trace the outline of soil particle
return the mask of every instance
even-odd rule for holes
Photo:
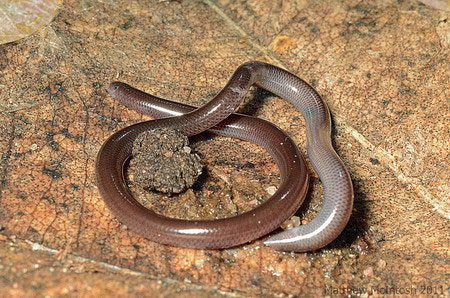
[[[175,193],[179,193],[191,187],[202,172],[203,166],[200,161],[200,157],[192,151],[189,145],[189,141],[186,136],[175,130],[165,128],[144,132],[138,136],[133,144],[133,157],[130,162],[130,166],[136,166],[136,174],[135,181],[145,189],[152,191],[157,191],[170,194]]]

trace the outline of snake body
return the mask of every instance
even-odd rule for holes
[[[331,143],[331,125],[329,109],[315,90],[305,82],[290,72],[266,63],[253,61],[240,66],[217,96],[200,108],[196,108],[162,99],[140,91],[124,83],[114,82],[107,88],[110,95],[125,105],[142,113],[160,119],[138,123],[127,127],[113,134],[102,146],[97,156],[96,171],[99,190],[106,204],[117,218],[129,228],[139,234],[155,242],[183,247],[217,249],[235,246],[251,241],[269,233],[279,227],[281,223],[294,214],[304,200],[307,191],[308,177],[305,162],[296,145],[285,133],[272,124],[261,119],[233,113],[239,105],[249,88],[253,85],[263,88],[288,101],[305,116],[309,159],[323,184],[324,196],[322,209],[311,222],[273,235],[264,240],[265,244],[277,250],[302,252],[316,250],[330,243],[342,232],[350,217],[353,204],[353,190],[350,177],[344,165],[334,150]],[[124,177],[124,165],[131,156],[132,143],[141,132],[163,127],[175,129],[189,136],[208,130],[220,135],[237,138],[253,142],[265,148],[275,161],[280,171],[281,182],[275,194],[264,203],[251,211],[231,217],[217,220],[186,220],[170,218],[158,214],[144,207],[134,199],[127,187]]]

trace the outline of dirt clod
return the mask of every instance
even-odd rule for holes
[[[171,129],[163,128],[145,132],[138,136],[133,144],[133,157],[130,162],[130,166],[136,166],[136,176],[135,181],[146,190],[153,190],[165,193],[179,193],[191,187],[202,172],[203,167],[197,154],[193,153],[189,145],[189,141],[187,137],[179,132]]]

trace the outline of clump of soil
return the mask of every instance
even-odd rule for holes
[[[188,137],[173,129],[162,128],[141,133],[134,142],[132,151],[133,157],[130,162],[130,166],[136,167],[135,182],[147,190],[152,190],[170,194],[179,193],[191,187],[202,172],[203,166],[200,161],[200,157],[190,149]]]

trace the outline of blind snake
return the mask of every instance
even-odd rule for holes
[[[308,181],[307,169],[303,158],[294,142],[282,131],[272,124],[261,119],[233,113],[250,87],[254,85],[263,88],[288,101],[301,112],[306,121],[307,141],[307,150],[310,161],[323,184],[324,192],[323,206],[315,218],[307,224],[292,228],[271,236],[264,240],[265,244],[277,250],[301,252],[316,250],[330,243],[340,234],[348,222],[353,207],[353,191],[351,179],[345,167],[333,148],[331,142],[331,125],[329,109],[317,92],[305,82],[290,72],[266,63],[254,61],[242,64],[235,72],[226,85],[213,99],[201,107],[196,108],[162,99],[140,91],[124,83],[114,82],[107,89],[111,96],[130,108],[159,119],[139,123],[126,127],[110,136],[98,152],[96,170],[98,188],[106,204],[116,217],[131,230],[153,241],[170,245],[195,248],[220,249],[239,245],[264,236],[279,227],[281,223],[294,214],[306,196]],[[127,187],[124,176],[124,165],[131,156],[132,143],[139,133],[161,127],[176,129],[189,136],[208,130],[220,135],[237,138],[253,142],[265,148],[275,161],[280,171],[281,182],[275,194],[264,203],[251,211],[232,217],[214,220],[186,220],[170,218],[156,213],[144,207],[134,199]]]

